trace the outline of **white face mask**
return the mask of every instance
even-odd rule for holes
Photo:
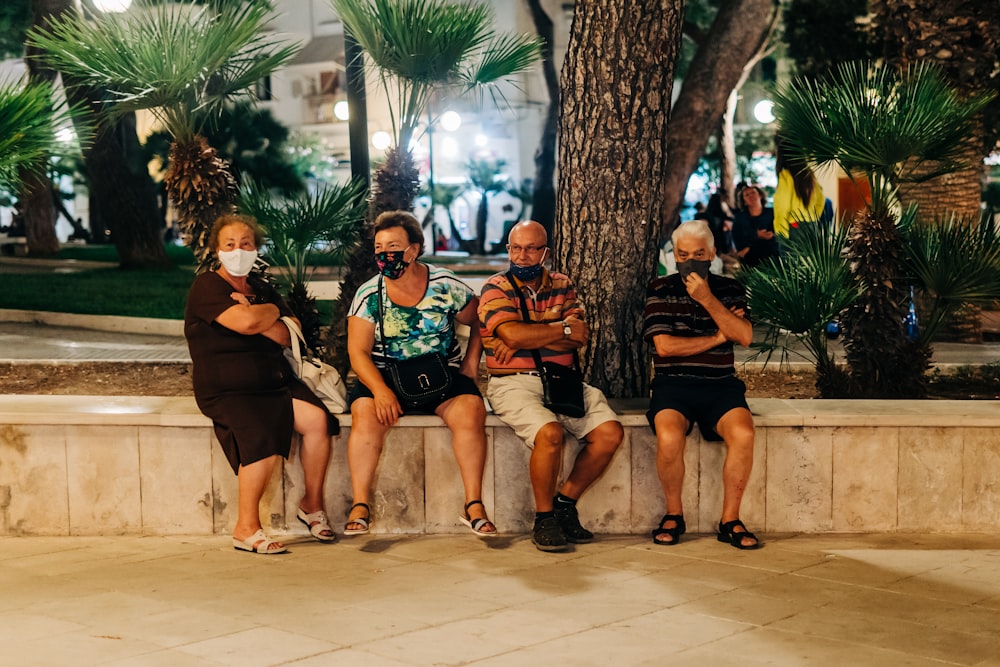
[[[228,251],[219,251],[218,256],[219,260],[222,265],[231,276],[238,277],[242,277],[248,275],[255,263],[258,257],[258,250],[249,250],[235,249]]]

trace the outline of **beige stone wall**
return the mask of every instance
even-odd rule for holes
[[[758,427],[754,470],[741,515],[752,529],[766,533],[805,532],[990,532],[1000,523],[1000,401],[791,401],[750,399]],[[235,521],[236,483],[207,422],[189,398],[5,396],[0,397],[0,535],[227,534]],[[373,532],[380,533],[447,533],[467,530],[457,521],[464,498],[448,432],[436,417],[407,417],[389,434],[376,481]],[[640,411],[625,411],[622,417],[627,437],[608,471],[580,502],[582,520],[599,533],[645,533],[663,514],[663,501],[654,466],[655,441]],[[527,473],[529,449],[493,416],[489,418],[484,500],[501,532],[526,533],[534,513]],[[702,442],[695,432],[686,451],[685,512],[691,532],[713,532],[720,513],[723,444]],[[276,533],[304,533],[294,516],[303,483],[295,447],[288,462],[276,472],[262,508],[263,524]],[[345,450],[351,417],[344,415],[344,434],[335,440],[327,485],[327,507],[338,528],[351,502]],[[579,447],[573,440],[566,449],[565,470]]]

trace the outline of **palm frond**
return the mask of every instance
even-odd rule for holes
[[[493,13],[485,3],[459,3],[446,0],[329,0],[346,27],[363,48],[380,77],[387,92],[393,90],[388,81],[394,80],[397,94],[390,104],[390,115],[397,145],[406,147],[421,122],[433,97],[478,90],[524,71],[541,57],[540,39],[524,35],[496,33],[493,28]],[[494,93],[494,101],[503,96]]]
[[[55,103],[53,99],[53,89],[47,82],[29,83],[12,80],[0,82],[0,187],[7,189],[18,189],[21,170],[25,170],[41,174],[45,172],[50,158],[63,152],[64,147],[55,134],[60,127],[71,127],[74,117],[83,112],[79,109]],[[88,137],[81,137],[81,142],[86,143]]]
[[[768,328],[766,350],[780,350],[783,358],[791,352],[791,343],[796,342],[803,344],[817,367],[831,364],[832,360],[827,351],[824,330],[826,325],[856,300],[862,291],[852,276],[844,255],[847,235],[847,226],[830,229],[818,224],[804,225],[789,239],[781,262],[766,262],[752,270],[740,272],[737,277],[746,289],[749,312],[752,319]]]
[[[277,197],[267,190],[254,183],[248,183],[241,187],[238,204],[241,211],[256,218],[264,229],[267,237],[267,253],[275,262],[288,270],[290,285],[304,287],[312,275],[312,268],[308,263],[309,253],[331,253],[343,260],[357,242],[358,221],[364,218],[366,206],[364,199],[365,183],[359,179],[346,185],[327,186],[314,192],[303,193],[288,199]]]
[[[968,135],[973,118],[992,98],[992,92],[964,98],[951,87],[937,66],[928,62],[919,62],[899,72],[887,66],[864,61],[856,61],[841,65],[827,76],[817,80],[798,78],[775,90],[775,112],[782,136],[809,161],[817,165],[835,162],[847,173],[864,172],[873,178],[873,205],[886,201],[893,188],[904,180],[929,177],[954,170],[961,153],[962,139]]]
[[[930,304],[929,312],[921,314],[922,338],[930,342],[953,313],[966,303],[986,304],[1000,298],[1000,229],[988,214],[978,219],[958,218],[939,220],[924,224],[914,224],[901,229],[906,241],[907,252],[902,265],[917,288],[927,296]]]
[[[145,10],[105,15],[98,20],[85,19],[77,13],[69,13],[52,21],[47,28],[33,28],[29,34],[29,43],[42,51],[46,60],[55,67],[77,78],[82,84],[107,90],[107,113],[118,115],[141,109],[162,109],[161,116],[173,136],[183,138],[194,134],[207,117],[219,110],[224,103],[243,93],[254,83],[291,59],[299,46],[285,44],[282,39],[264,32],[271,19],[267,7],[259,3],[224,3],[215,10],[190,2],[178,4],[163,2]]]

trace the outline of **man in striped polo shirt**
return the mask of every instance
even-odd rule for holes
[[[584,384],[585,416],[574,418],[552,412],[543,405],[541,383],[532,351],[537,350],[542,361],[573,366],[576,351],[589,341],[589,329],[569,277],[548,270],[542,265],[548,253],[546,232],[538,222],[526,221],[512,227],[509,237],[510,270],[491,277],[482,288],[479,316],[489,378],[487,396],[493,410],[532,450],[528,468],[537,512],[531,539],[541,551],[565,551],[570,543],[589,543],[595,536],[580,524],[575,501],[603,473],[623,439],[622,426],[600,390]],[[566,430],[585,443],[563,485],[557,488]],[[522,316],[521,299],[525,302],[531,320],[527,323]]]
[[[658,439],[656,463],[666,501],[666,513],[652,533],[656,545],[676,545],[686,529],[681,496],[685,470],[683,455],[687,436],[696,421],[705,441],[725,441],[727,452],[723,467],[723,506],[717,539],[740,549],[753,549],[762,545],[739,519],[740,506],[753,464],[754,425],[745,397],[745,384],[735,376],[733,343],[748,346],[752,338],[752,324],[744,317],[746,305],[743,288],[734,279],[709,274],[709,266],[715,255],[713,234],[703,220],[679,224],[672,236],[678,273],[655,279],[647,289],[644,336],[653,346],[655,375],[647,418]]]

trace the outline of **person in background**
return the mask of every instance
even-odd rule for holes
[[[737,256],[744,268],[753,268],[765,260],[780,257],[779,243],[775,235],[773,210],[765,205],[765,195],[763,189],[756,185],[745,185],[737,190],[737,199],[742,203],[734,217],[733,238]]]
[[[826,197],[813,172],[803,158],[796,153],[781,136],[776,137],[776,160],[775,169],[778,179],[773,201],[774,221],[774,233],[787,238],[791,230],[803,223],[823,220]]]
[[[264,237],[254,218],[231,214],[221,216],[210,230],[209,245],[221,265],[216,269],[197,276],[187,297],[184,329],[193,365],[192,382],[199,410],[213,421],[215,433],[238,480],[238,510],[233,535],[233,548],[263,554],[275,554],[287,551],[284,545],[266,535],[261,525],[259,504],[279,457],[288,458],[293,432],[302,435],[299,453],[304,473],[305,492],[296,514],[317,541],[330,542],[336,540],[323,506],[324,486],[330,455],[330,437],[339,433],[339,423],[314,394],[292,372],[282,350],[291,344],[290,332],[279,317],[293,314],[272,286],[251,272]]]

